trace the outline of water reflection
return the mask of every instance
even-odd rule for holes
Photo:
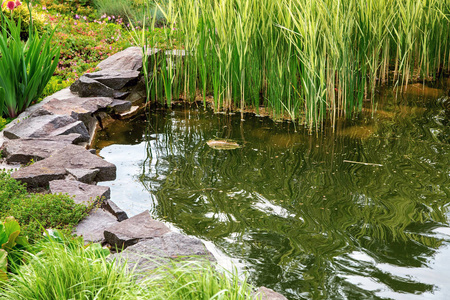
[[[116,145],[105,148],[100,154],[110,161],[120,165],[122,155],[111,156],[117,152],[130,151],[128,159],[134,160],[134,173],[128,174],[138,185],[126,180],[113,186],[113,198],[116,189],[137,190],[136,195],[117,204],[125,208],[133,203],[151,210],[154,215],[171,223],[185,232],[213,242],[228,255],[245,263],[254,284],[268,286],[281,292],[292,299],[326,298],[333,299],[354,299],[381,298],[412,299],[417,296],[438,298],[450,292],[443,279],[450,277],[450,257],[448,227],[448,207],[450,200],[450,146],[445,137],[450,135],[442,105],[424,98],[413,97],[379,108],[380,113],[373,118],[369,108],[356,120],[339,123],[335,133],[330,128],[317,135],[309,135],[305,132],[294,132],[294,127],[287,123],[275,123],[268,119],[247,116],[245,122],[240,122],[240,116],[215,115],[200,109],[182,109],[150,115],[146,131],[139,131],[146,141],[136,146],[136,153]],[[212,138],[231,139],[244,146],[236,150],[220,151],[209,148],[205,143]]]

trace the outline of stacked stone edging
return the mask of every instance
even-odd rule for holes
[[[46,98],[40,103],[30,107],[21,114],[0,133],[0,144],[5,158],[0,168],[7,169],[19,168],[10,176],[32,187],[49,187],[51,193],[67,193],[73,196],[76,203],[90,204],[94,201],[98,201],[99,207],[91,211],[88,217],[78,224],[75,233],[84,237],[86,241],[106,243],[124,252],[114,254],[126,257],[129,262],[138,264],[142,270],[148,268],[149,262],[158,259],[164,262],[174,258],[197,256],[209,260],[215,259],[199,239],[172,232],[165,224],[151,218],[148,210],[131,218],[110,199],[110,188],[96,185],[99,181],[108,181],[116,179],[116,166],[104,160],[87,149],[94,137],[96,130],[102,127],[102,121],[111,117],[127,118],[135,113],[145,98],[145,87],[140,81],[140,71],[142,67],[142,56],[140,47],[131,47],[102,61],[98,66],[101,71],[83,75],[69,88],[64,89]],[[265,288],[258,290],[263,299],[287,299],[278,294],[281,298],[274,298],[274,292]],[[147,55],[156,55],[160,50],[149,49]],[[27,165],[22,167],[18,164]]]

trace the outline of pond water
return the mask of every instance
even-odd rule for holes
[[[131,216],[148,209],[154,217],[187,234],[197,236],[212,245],[221,262],[232,261],[242,270],[248,271],[250,282],[256,286],[265,286],[282,293],[290,299],[446,299],[450,293],[450,132],[449,115],[445,112],[441,91],[430,89],[410,93],[393,101],[393,93],[388,91],[379,96],[378,112],[372,116],[372,109],[367,109],[356,119],[338,123],[335,133],[328,126],[323,132],[311,135],[287,122],[274,122],[270,119],[248,115],[242,123],[239,115],[216,114],[198,107],[183,108],[151,113],[149,117],[139,115],[131,122],[118,121],[108,129],[99,132],[95,146],[103,158],[117,165],[117,181],[102,183],[112,187],[112,199]],[[239,143],[242,147],[232,150],[214,150],[206,144],[211,139],[225,139]]]

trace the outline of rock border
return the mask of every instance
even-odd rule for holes
[[[111,56],[97,65],[100,71],[84,74],[71,86],[45,98],[42,102],[28,108],[0,132],[0,143],[4,160],[0,165],[1,169],[19,169],[12,172],[11,176],[31,187],[39,188],[48,187],[51,194],[66,193],[74,197],[75,202],[89,205],[96,201],[99,207],[91,211],[88,217],[81,221],[75,229],[75,234],[83,236],[87,242],[99,242],[110,245],[121,252],[116,254],[134,260],[140,269],[148,269],[148,259],[143,261],[142,257],[151,257],[152,261],[156,259],[166,262],[171,259],[190,258],[194,257],[214,261],[214,257],[199,239],[173,232],[163,223],[151,218],[150,214],[147,210],[131,218],[110,199],[110,188],[96,185],[99,181],[108,181],[116,179],[116,166],[102,159],[89,149],[97,131],[113,119],[128,119],[137,114],[144,106],[146,93],[140,72],[142,68],[142,53],[140,47],[132,47]],[[283,296],[263,287],[257,292],[263,299],[287,299]],[[156,49],[149,49],[147,56],[157,55],[160,51]],[[185,55],[184,51],[178,54],[169,51],[171,55]],[[152,263],[150,268],[156,267]]]

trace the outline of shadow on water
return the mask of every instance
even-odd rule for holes
[[[202,109],[179,109],[151,114],[147,121],[140,116],[132,123],[116,124],[98,135],[97,146],[102,156],[118,166],[118,179],[110,185],[114,201],[134,215],[147,208],[158,218],[172,224],[186,233],[212,242],[228,256],[240,261],[249,272],[252,283],[272,288],[292,299],[408,299],[423,298],[444,299],[450,292],[446,282],[450,275],[450,235],[448,206],[450,202],[450,123],[438,90],[427,93],[410,94],[392,103],[392,92],[382,93],[376,115],[368,108],[356,119],[338,123],[335,133],[329,128],[317,135],[310,135],[305,131],[295,132],[291,123],[276,123],[266,118],[259,118],[249,115],[241,123],[240,116],[216,115]],[[214,150],[205,143],[212,139],[229,139],[243,146],[233,150]]]

